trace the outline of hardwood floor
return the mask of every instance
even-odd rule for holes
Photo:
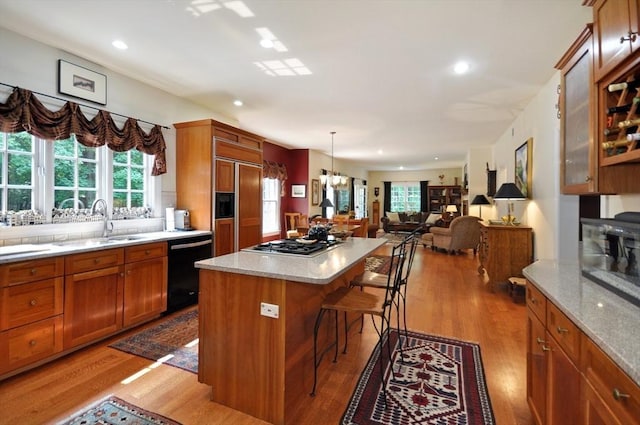
[[[210,388],[197,382],[197,375],[166,365],[151,366],[150,361],[106,347],[113,340],[121,336],[104,341],[33,370],[0,382],[0,424],[43,424],[56,423],[100,398],[113,394],[141,407],[169,417],[184,424],[224,424],[245,425],[266,423],[209,401]],[[477,274],[478,260],[471,252],[454,256],[425,249],[419,245],[408,287],[407,318],[410,329],[479,343],[491,400],[497,424],[528,425],[532,423],[526,400],[526,309],[523,303],[514,303],[506,290],[506,285],[496,285],[494,293],[490,292],[482,276]],[[320,373],[317,395],[292,415],[296,424],[338,424],[361,372],[378,338],[370,323],[366,322],[364,334],[360,335],[355,328],[349,339],[349,353],[340,356],[337,364],[327,361]],[[126,384],[122,381],[142,370],[146,373]],[[386,246],[381,248],[380,254],[389,250]]]

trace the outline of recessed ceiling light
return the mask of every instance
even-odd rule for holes
[[[273,48],[274,46],[274,42],[271,40],[267,39],[263,39],[260,41],[260,45],[265,48]]]
[[[381,149],[380,149],[376,152],[380,155],[384,154],[383,153],[383,150]]]
[[[435,161],[439,160],[439,157],[434,157],[434,160],[437,160]]]
[[[399,169],[402,170],[405,168],[402,166],[400,166]]]
[[[112,43],[112,45],[116,48],[120,50],[124,50],[128,49],[128,47],[126,43],[124,41],[120,40],[114,40]]]
[[[463,61],[458,61],[454,66],[454,72],[459,75],[465,74],[469,69],[469,65],[467,62]]]
[[[243,102],[241,100],[237,99],[233,101],[233,104],[238,107],[243,106]]]

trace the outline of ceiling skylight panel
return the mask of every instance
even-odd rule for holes
[[[245,18],[254,16],[254,14],[243,1],[236,0],[234,1],[227,1],[222,4],[227,8],[231,10],[238,14],[241,17]]]

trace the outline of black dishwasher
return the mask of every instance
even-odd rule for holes
[[[173,312],[182,308],[198,303],[199,279],[199,270],[193,265],[197,261],[212,257],[212,235],[198,235],[168,241],[168,280],[167,313]]]

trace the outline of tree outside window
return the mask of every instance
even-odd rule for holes
[[[35,170],[34,161],[35,144],[32,136],[27,133],[0,133],[0,206],[3,211],[11,211],[30,210],[34,208],[34,174]]]
[[[263,235],[268,235],[279,234],[281,230],[280,217],[280,179],[263,178]]]
[[[391,212],[413,212],[420,211],[421,199],[421,191],[419,182],[400,182],[391,184]]]

